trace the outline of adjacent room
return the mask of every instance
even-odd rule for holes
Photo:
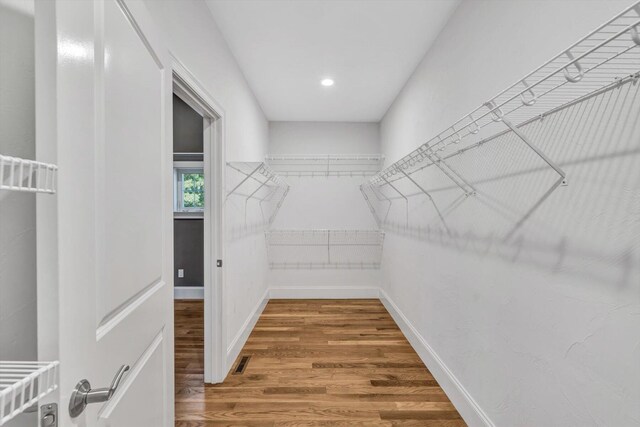
[[[0,427],[422,426],[443,427],[640,427],[640,1],[627,0],[0,0]]]

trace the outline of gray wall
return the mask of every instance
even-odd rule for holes
[[[174,286],[202,286],[204,282],[204,232],[203,228],[204,222],[202,219],[175,219],[174,224]],[[178,278],[177,269],[184,269],[184,278]]]
[[[36,255],[35,196],[31,194],[9,192],[0,190],[0,360],[36,360],[37,354]],[[33,1],[24,0],[20,5],[12,1],[10,6],[6,0],[0,0],[0,154],[31,158],[35,156],[35,90]],[[33,415],[21,415],[8,424],[12,427],[36,425]]]
[[[203,117],[201,116],[176,95],[173,95],[173,142],[174,152],[179,153],[185,152],[198,153],[203,153]]]

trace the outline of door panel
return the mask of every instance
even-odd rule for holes
[[[128,382],[122,386],[119,396],[112,400],[101,409],[98,416],[105,426],[121,427],[162,426],[171,424],[165,418],[167,401],[166,396],[165,379],[156,373],[164,371],[166,362],[163,350],[164,338],[162,330],[147,347],[140,357],[131,367]]]
[[[103,273],[97,276],[102,279],[98,288],[99,318],[101,322],[118,308],[132,301],[132,297],[160,280],[162,276],[162,234],[158,233],[162,223],[161,164],[161,137],[164,127],[162,110],[164,93],[161,64],[156,61],[157,56],[145,42],[119,3],[111,0],[104,3],[104,49],[97,50],[96,54],[104,54],[103,67],[104,84],[97,80],[97,90],[104,93],[104,137],[99,139],[103,156],[98,156],[97,161],[102,163],[97,170],[104,173],[95,180],[104,184],[104,197],[98,197],[98,213],[105,216],[96,225],[103,228],[98,245],[104,245],[104,255],[100,258]]]
[[[173,425],[173,391],[172,206],[171,73],[166,50],[160,41],[143,3],[137,0],[99,0],[95,1],[56,0],[36,5],[36,58],[52,57],[50,61],[40,60],[35,79],[55,86],[55,103],[47,102],[52,93],[44,84],[37,85],[36,101],[41,108],[38,145],[59,167],[58,193],[54,203],[38,203],[38,226],[53,227],[56,233],[38,233],[39,273],[39,353],[61,361],[59,397],[60,425],[94,427],[152,427]],[[71,418],[68,409],[71,393],[78,381],[86,378],[93,388],[107,387],[122,364],[131,366],[109,402],[91,404],[77,418]]]

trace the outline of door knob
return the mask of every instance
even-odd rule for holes
[[[116,391],[123,376],[130,368],[128,365],[122,365],[116,374],[109,388],[105,388],[91,389],[91,385],[88,380],[84,379],[77,384],[70,397],[69,410],[70,416],[74,418],[80,415],[89,403],[99,403],[108,401]]]

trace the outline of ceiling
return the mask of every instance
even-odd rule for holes
[[[457,6],[460,0],[230,0],[205,0],[269,121],[354,121],[377,122],[381,119]],[[332,77],[336,83],[331,87],[323,87],[319,82],[326,77]]]

